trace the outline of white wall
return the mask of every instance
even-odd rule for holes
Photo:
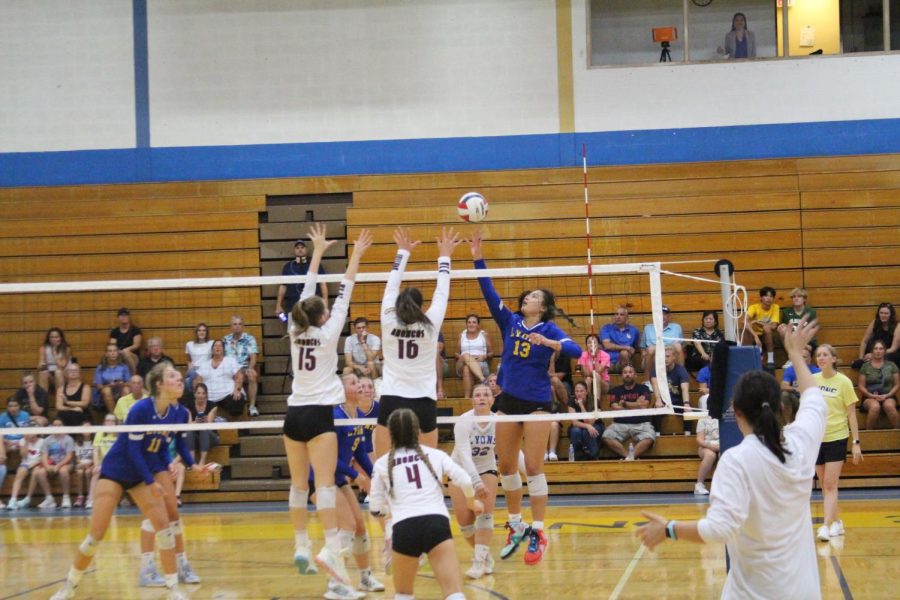
[[[214,145],[545,133],[558,130],[555,4],[553,0],[320,0],[307,2],[222,0],[158,0],[149,4],[151,121],[154,146]]]
[[[135,143],[132,13],[131,3],[120,0],[42,0],[12,1],[4,0],[0,6],[0,152],[16,152],[133,147]]]

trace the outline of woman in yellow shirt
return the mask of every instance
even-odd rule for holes
[[[817,537],[821,542],[844,534],[843,522],[838,519],[838,484],[843,465],[846,459],[846,451],[849,437],[852,432],[852,462],[857,465],[862,459],[856,411],[857,396],[853,384],[849,378],[836,371],[837,353],[831,345],[823,344],[816,349],[815,358],[821,372],[813,375],[825,398],[827,411],[825,432],[816,464],[816,473],[823,491],[825,516],[824,523],[817,531]]]

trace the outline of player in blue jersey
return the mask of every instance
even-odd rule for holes
[[[167,475],[169,462],[168,439],[172,433],[164,431],[121,433],[102,463],[100,478],[95,489],[90,531],[81,544],[63,587],[50,600],[67,600],[75,597],[75,590],[91,562],[97,546],[104,536],[123,493],[127,491],[145,518],[149,519],[155,531],[169,600],[187,600],[188,598],[178,587],[175,532],[166,508],[165,495],[174,495],[174,490],[160,482],[157,474]],[[179,423],[180,413],[172,407],[183,394],[184,385],[181,374],[168,363],[162,363],[148,373],[147,384],[152,396],[138,401],[128,413],[125,425],[165,425]],[[183,449],[178,449],[183,454],[188,452],[185,444]]]
[[[489,277],[481,277],[478,282],[489,309],[501,332],[503,349],[497,384],[503,390],[497,401],[497,414],[514,415],[546,414],[551,406],[552,391],[548,369],[555,351],[572,358],[580,357],[582,349],[552,322],[557,312],[554,296],[549,290],[541,289],[524,292],[519,296],[519,310],[514,312],[504,305]],[[551,421],[531,421],[526,422],[498,422],[496,426],[496,446],[502,485],[507,501],[509,516],[507,545],[501,552],[501,559],[509,558],[525,537],[530,538],[525,558],[526,565],[540,562],[548,543],[542,529],[548,498],[548,486],[544,471],[543,459],[551,426]],[[518,470],[519,448],[524,451],[527,479],[533,522],[529,528],[521,519],[522,483]],[[482,232],[476,229],[470,243],[476,269],[486,269],[482,248]]]
[[[377,419],[380,411],[380,404],[376,399],[376,391],[374,381],[368,376],[359,377],[360,393],[358,404],[358,409],[361,414],[362,418],[373,419]],[[374,446],[373,435],[376,427],[374,423],[373,424],[364,426],[366,450],[374,465]]]

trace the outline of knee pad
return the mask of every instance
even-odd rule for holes
[[[475,524],[470,524],[468,525],[461,525],[460,528],[462,534],[464,538],[469,538],[474,536],[476,527]]]
[[[79,546],[79,550],[84,556],[91,557],[95,554],[97,546],[99,542],[94,539],[92,535],[88,534]]]
[[[155,537],[157,549],[162,550],[171,550],[175,548],[175,536],[171,527],[167,527],[157,532]]]
[[[155,529],[149,519],[144,519],[141,524],[141,530],[145,532],[154,533]]]
[[[306,508],[308,503],[309,489],[300,489],[291,485],[289,495],[289,508]]]
[[[489,513],[490,514],[483,514],[476,517],[475,524],[475,528],[479,530],[485,530],[492,531],[494,527],[493,515]]]
[[[546,477],[543,473],[538,475],[528,477],[527,484],[530,496],[548,496],[549,492]]]
[[[337,486],[329,486],[325,487],[317,488],[317,494],[316,505],[317,509],[334,509],[336,505],[336,500]]]
[[[352,543],[354,535],[354,533],[352,530],[348,530],[340,529],[338,532],[338,538],[340,542],[340,546],[342,550],[351,548]]]
[[[511,475],[501,475],[500,480],[504,491],[513,491],[518,490],[522,488],[522,480],[520,474],[517,472]]]
[[[354,536],[352,544],[352,554],[355,556],[363,555],[368,553],[370,549],[370,540],[366,534],[359,536]]]
[[[183,530],[181,518],[177,520],[170,523],[170,528],[172,529],[174,536],[183,535]]]

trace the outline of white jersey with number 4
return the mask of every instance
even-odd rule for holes
[[[387,282],[381,308],[382,348],[384,358],[381,394],[398,396],[406,398],[436,398],[436,359],[438,335],[445,315],[449,294],[451,260],[448,256],[438,257],[438,274],[435,291],[429,308],[425,313],[432,325],[417,323],[407,325],[398,322],[395,306],[404,269],[410,255],[409,251],[399,249]]]
[[[289,319],[288,328],[290,341],[291,364],[293,372],[292,392],[288,399],[288,406],[335,405],[344,402],[344,390],[340,377],[336,374],[338,370],[338,356],[337,347],[346,319],[353,287],[353,281],[345,279],[341,282],[340,289],[331,311],[329,319],[320,327],[312,326],[302,333],[295,332],[293,321]],[[314,293],[316,286],[317,273],[309,272],[301,295],[300,302]]]
[[[463,488],[471,488],[471,481],[468,473],[460,467],[444,452],[433,448],[422,446],[422,451],[427,456],[439,479],[437,481],[414,449],[402,448],[396,450],[393,459],[393,498],[390,493],[388,471],[388,453],[377,460],[374,466],[369,498],[370,510],[374,513],[390,513],[395,524],[406,519],[428,515],[443,515],[449,519],[449,514],[444,501],[444,487],[442,481],[444,474],[448,476],[451,482]]]
[[[495,452],[496,441],[495,428],[496,423],[492,421],[479,423],[473,409],[461,415],[461,420],[454,425],[454,435],[455,443],[452,455],[454,461],[469,473],[473,486],[481,482],[480,475],[490,471],[497,471]]]

